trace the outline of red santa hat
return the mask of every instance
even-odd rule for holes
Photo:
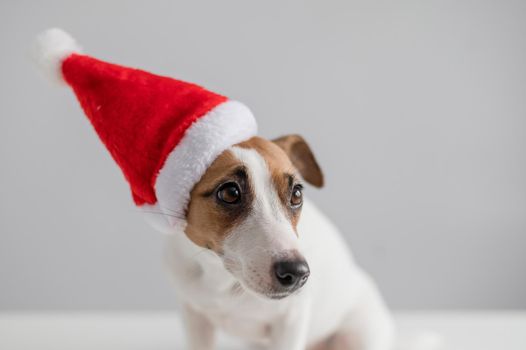
[[[35,50],[37,62],[46,73],[71,87],[90,122],[129,182],[134,202],[140,207],[165,213],[169,226],[175,226],[184,215],[192,189],[218,155],[231,146],[254,136],[257,131],[256,121],[249,109],[242,104],[207,90],[197,85],[131,68],[105,62],[83,54],[80,48],[72,37],[60,29],[50,29],[41,34],[37,39]]]

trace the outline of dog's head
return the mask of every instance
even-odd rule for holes
[[[286,297],[304,285],[310,273],[308,263],[302,253],[296,228],[300,217],[303,200],[303,180],[317,187],[323,186],[323,175],[308,145],[300,136],[292,135],[269,141],[256,136],[225,151],[216,159],[193,189],[187,212],[187,222],[186,233],[189,239],[199,246],[213,250],[222,260],[224,267],[234,275],[243,287],[264,296],[275,299]]]

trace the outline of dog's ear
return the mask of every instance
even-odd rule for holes
[[[273,142],[281,148],[289,157],[294,166],[296,167],[302,176],[307,182],[316,187],[322,187],[324,183],[324,179],[323,174],[310,148],[304,139],[298,135],[287,135],[273,140]]]

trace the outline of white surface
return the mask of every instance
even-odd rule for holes
[[[174,350],[184,348],[181,324],[175,313],[129,313],[42,313],[38,314],[28,313],[0,313],[0,349],[5,350],[35,349],[42,350],[62,350],[105,349],[118,350],[123,349]],[[448,350],[526,350],[526,312],[474,312],[466,313],[450,312],[428,313],[396,313],[396,319],[402,339],[407,341],[424,332],[434,332],[441,336],[441,345],[439,349]],[[221,339],[221,350],[242,349],[227,339]]]

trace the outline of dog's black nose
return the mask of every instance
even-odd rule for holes
[[[280,285],[288,289],[294,289],[303,286],[307,280],[309,276],[310,272],[308,264],[303,260],[291,260],[287,261],[279,261],[274,264],[274,272],[277,279]]]

